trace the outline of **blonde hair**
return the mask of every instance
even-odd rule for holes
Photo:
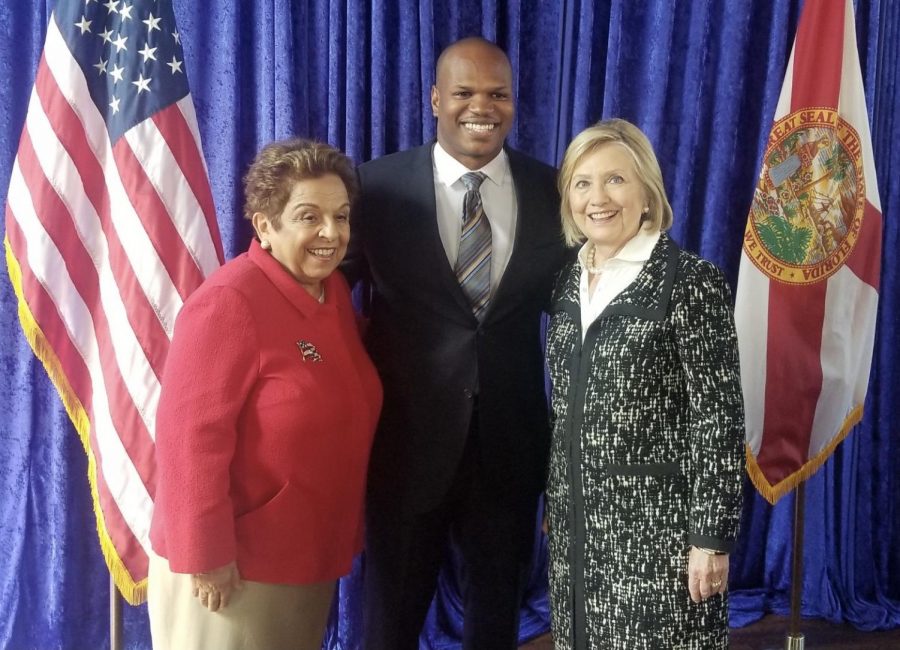
[[[647,196],[649,209],[643,219],[663,232],[671,226],[673,219],[672,209],[666,195],[660,167],[650,142],[639,128],[624,119],[610,119],[601,121],[579,133],[568,146],[558,176],[558,188],[561,199],[561,216],[563,233],[567,244],[573,246],[584,242],[585,238],[575,223],[568,195],[568,191],[576,168],[584,158],[609,143],[619,144],[627,150],[633,159],[638,178]]]

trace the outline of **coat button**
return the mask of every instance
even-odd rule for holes
[[[470,399],[474,396],[471,390],[467,388],[466,387],[463,391],[464,396],[468,399]]]

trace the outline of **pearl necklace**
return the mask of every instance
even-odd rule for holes
[[[592,246],[588,254],[585,267],[589,274],[594,275],[598,275],[603,272],[603,268],[595,266],[595,258],[596,246]]]

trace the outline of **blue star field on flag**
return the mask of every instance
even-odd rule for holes
[[[158,111],[186,96],[189,90],[183,62],[184,57],[171,3],[166,0],[78,0],[59,2],[55,9],[59,27],[88,82],[90,93],[106,123],[110,138],[113,143],[126,131]]]

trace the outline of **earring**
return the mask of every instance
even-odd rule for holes
[[[261,241],[260,245],[262,249],[267,251],[271,251],[272,247],[271,243],[267,240],[261,240]]]
[[[646,214],[649,212],[649,206],[645,206],[642,211],[645,215]]]

